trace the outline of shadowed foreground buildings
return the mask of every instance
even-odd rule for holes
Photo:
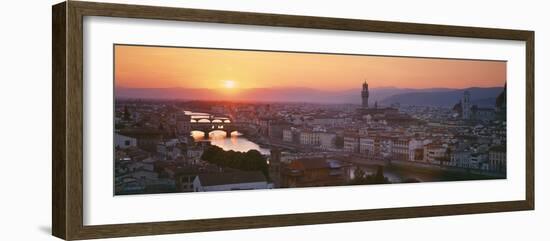
[[[308,158],[306,159],[300,159],[294,160],[284,166],[281,171],[281,183],[282,187],[309,187],[334,186],[343,185],[349,181],[349,164],[347,165],[337,160],[322,158]]]

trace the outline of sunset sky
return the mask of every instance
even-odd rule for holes
[[[203,49],[115,45],[115,83],[117,87],[142,88],[163,88],[178,87],[189,88],[234,89],[282,87],[305,87],[323,90],[338,90],[357,89],[363,81],[367,80],[370,88],[383,87],[414,88],[455,88],[503,86],[506,80],[506,63],[501,61],[485,61],[415,58],[321,54],[313,54],[278,52]]]

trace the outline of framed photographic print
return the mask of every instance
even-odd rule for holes
[[[68,240],[360,221],[527,210],[534,210],[534,32],[530,31],[238,12],[68,1],[53,6],[53,216],[53,235]]]

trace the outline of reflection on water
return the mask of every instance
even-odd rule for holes
[[[242,152],[246,152],[250,150],[257,150],[261,153],[265,155],[270,154],[270,150],[265,148],[260,147],[259,145],[249,140],[242,136],[242,134],[237,132],[233,132],[230,138],[226,137],[226,133],[223,131],[214,131],[210,133],[208,140],[210,140],[212,145],[218,146],[227,151],[230,150]],[[192,137],[196,140],[204,140],[204,133],[200,131],[192,131],[191,133]]]

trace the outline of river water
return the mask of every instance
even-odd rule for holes
[[[212,145],[218,146],[227,151],[230,150],[242,152],[246,152],[250,150],[258,150],[262,154],[267,155],[271,154],[269,149],[260,147],[259,145],[249,140],[240,133],[236,132],[232,132],[231,137],[226,137],[226,133],[223,131],[214,131],[210,133],[208,140],[210,140]],[[192,131],[192,137],[197,141],[204,140],[204,133],[199,131]]]
[[[212,145],[218,146],[227,151],[230,150],[242,152],[246,152],[250,150],[258,150],[261,154],[268,155],[270,154],[270,150],[265,148],[260,147],[259,145],[249,140],[240,133],[238,132],[233,132],[230,138],[226,137],[226,133],[223,131],[212,131],[209,135],[208,140],[210,140]],[[185,114],[190,116],[193,118],[207,118],[211,115],[208,113],[204,113],[188,111],[184,111]],[[205,133],[198,131],[192,131],[191,134],[196,141],[205,140]]]

